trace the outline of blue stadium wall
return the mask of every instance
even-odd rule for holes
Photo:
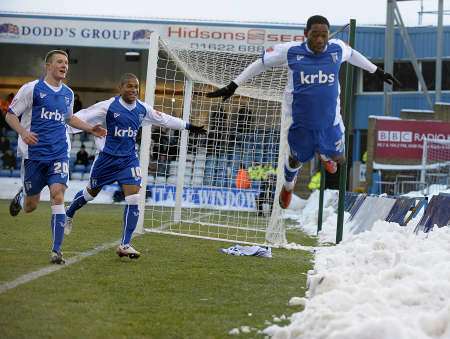
[[[384,97],[383,92],[376,92],[364,93],[359,90],[363,86],[357,86],[352,107],[352,126],[353,130],[352,161],[360,160],[361,148],[361,135],[368,129],[368,117],[372,115],[384,115]],[[369,58],[372,62],[384,62],[385,38],[385,27],[357,27],[356,34],[355,48]],[[436,51],[437,27],[411,27],[407,28],[417,60],[423,60],[432,61],[436,59]],[[431,110],[424,95],[420,92],[409,91],[407,92],[393,92],[392,97],[392,116],[399,117],[402,109]],[[402,38],[397,30],[394,39],[394,62],[410,60]],[[450,26],[445,26],[443,30],[443,49],[442,58],[448,60],[450,57]],[[450,91],[442,91],[440,102],[450,102]],[[435,101],[435,91],[429,91],[433,104]],[[347,33],[339,34],[339,38],[347,40]],[[358,81],[362,81],[362,77],[358,77]],[[443,74],[442,77],[450,75]]]
[[[368,129],[368,117],[371,115],[384,115],[384,100],[382,92],[374,92],[365,94],[356,92],[353,107],[353,128],[363,130]],[[369,58],[370,60],[383,62],[384,58],[384,47],[385,27],[357,27],[355,48]],[[415,54],[417,59],[426,59],[429,61],[435,60],[436,56],[436,45],[437,31],[436,27],[412,27],[407,29],[412,43]],[[392,99],[392,110],[393,116],[399,116],[402,109],[431,109],[428,105],[424,96],[421,92],[393,92]],[[405,61],[409,60],[407,52],[399,32],[396,32],[394,42],[395,50],[394,61]],[[450,59],[450,26],[444,27],[443,50],[443,58]],[[443,91],[441,94],[441,101],[450,101],[450,91]],[[434,91],[429,91],[434,104]],[[346,40],[346,34],[342,34],[341,37]]]

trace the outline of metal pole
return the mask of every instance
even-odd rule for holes
[[[408,33],[404,24],[400,11],[396,2],[396,0],[392,0],[394,7],[394,16],[400,29],[400,32],[406,49],[412,64],[417,77],[421,86],[421,89],[425,97],[430,108],[431,109],[433,105],[431,98],[428,92],[426,84],[421,71],[419,68],[418,62]]]
[[[345,200],[345,196],[347,181],[347,160],[344,164],[340,165],[339,184],[338,216],[337,219],[336,242],[337,244],[342,241]],[[353,76],[354,70],[353,66],[348,63],[347,62],[346,67],[344,106],[344,124],[346,128],[348,127],[351,119],[351,113],[353,93]],[[355,42],[356,20],[351,18],[350,22],[349,43],[350,47],[354,48]],[[348,159],[349,133],[350,132],[346,131],[345,138],[345,159]]]
[[[394,60],[393,62],[394,48],[394,4],[393,0],[387,0],[387,14],[386,18],[385,41],[384,69],[387,73],[393,74],[393,68]],[[392,114],[392,86],[384,82],[384,115],[388,116]]]
[[[181,130],[181,137],[178,167],[177,173],[176,194],[175,198],[174,217],[174,222],[177,223],[181,222],[182,199],[184,188],[184,178],[186,166],[187,153],[188,147],[188,130]],[[186,79],[185,82],[184,94],[183,117],[183,121],[189,121],[192,98],[193,83],[191,79]]]
[[[139,214],[137,226],[135,232],[142,234],[144,231],[144,219],[145,211],[146,193],[148,177],[148,167],[150,158],[151,132],[151,125],[142,126],[141,136],[140,153],[140,157],[141,177],[142,175],[139,204]],[[146,80],[145,95],[145,102],[152,106],[153,106],[156,86],[156,78],[159,44],[159,34],[152,32],[150,39],[148,55]]]
[[[356,129],[354,130],[353,139],[353,151],[352,162],[356,161],[360,161],[361,147],[361,131],[360,129]]]
[[[441,98],[442,76],[442,67],[443,41],[443,0],[438,0],[438,24],[437,28],[436,51],[436,75],[435,80],[436,78],[435,89],[435,102],[439,102]]]
[[[322,230],[323,218],[323,204],[324,198],[325,180],[325,176],[326,174],[324,168],[321,161],[319,161],[320,179],[319,203],[318,222],[317,230],[317,234]]]
[[[420,178],[420,182],[425,182],[426,178],[426,171],[428,152],[428,146],[427,139],[425,136],[423,141],[422,160],[422,166]]]

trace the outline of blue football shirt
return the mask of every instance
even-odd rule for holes
[[[63,83],[58,87],[52,86],[42,79],[27,83],[22,86],[14,98],[8,110],[11,113],[21,118],[21,124],[24,128],[37,134],[38,136],[38,142],[34,145],[27,145],[19,135],[18,142],[18,155],[26,159],[47,161],[69,157],[70,145],[70,141],[68,137],[66,126],[66,121],[70,119],[73,113],[73,103],[74,95],[72,90]]]
[[[340,108],[340,95],[339,72],[341,64],[349,59],[352,53],[352,49],[342,41],[337,39],[330,39],[323,52],[316,54],[309,49],[306,42],[295,42],[280,44],[266,50],[261,58],[266,67],[288,65],[288,80],[285,99],[287,108],[292,116],[292,129],[299,126],[311,129],[324,129],[337,124],[341,121]]]
[[[151,124],[176,129],[183,129],[187,126],[183,120],[155,110],[147,104],[139,100],[131,104],[127,104],[120,96],[116,96],[107,100],[97,103],[85,109],[81,110],[74,115],[78,118],[93,125],[100,124],[107,129],[107,136],[104,138],[96,138],[96,145],[99,151],[115,156],[126,156],[135,155],[136,152],[135,147],[137,133],[141,125]],[[75,133],[80,131],[71,129]]]

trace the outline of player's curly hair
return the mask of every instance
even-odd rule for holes
[[[328,27],[329,29],[330,25],[328,19],[323,16],[319,15],[315,15],[308,18],[305,31],[309,31],[311,28],[313,24],[326,24]]]
[[[124,85],[128,80],[133,79],[139,80],[137,76],[135,74],[131,73],[125,73],[121,76],[120,81],[120,86]]]

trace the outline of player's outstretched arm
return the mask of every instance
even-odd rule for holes
[[[239,85],[243,84],[246,81],[258,75],[263,72],[267,69],[272,67],[273,65],[268,66],[263,63],[262,59],[258,59],[245,68],[243,72],[235,79],[228,84],[228,85],[217,90],[206,94],[206,96],[211,98],[222,97],[222,100],[225,101],[232,96],[235,92]]]
[[[91,134],[92,134],[97,137],[102,137],[106,136],[107,132],[108,131],[99,124],[93,126],[85,122],[77,117],[73,115],[67,123],[72,127],[76,129],[82,130]]]
[[[190,123],[187,123],[186,126],[186,130],[193,134],[200,134],[202,135],[207,134],[207,130],[203,127],[205,126],[197,126]]]
[[[378,67],[370,61],[367,58],[357,51],[346,45],[340,40],[335,40],[342,46],[344,53],[345,51],[347,56],[345,59],[351,64],[358,67],[368,71],[369,72],[376,75],[381,80],[391,85],[396,84],[397,86],[401,86],[400,81],[396,77],[389,73],[385,72],[382,68]]]
[[[402,86],[401,82],[393,75],[384,71],[382,68],[378,67],[375,72],[379,79],[391,85],[393,85],[395,84],[400,87]]]
[[[217,90],[206,94],[207,97],[211,98],[222,97],[222,100],[225,101],[231,97],[234,93],[238,87],[238,86],[235,82],[231,81],[228,85]]]

